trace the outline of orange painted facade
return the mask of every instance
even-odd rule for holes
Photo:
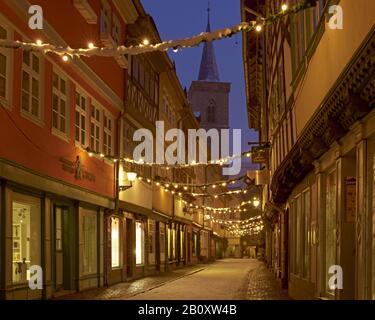
[[[89,101],[94,99],[109,112],[113,120],[112,136],[113,140],[112,150],[116,151],[117,147],[115,139],[117,131],[116,123],[121,111],[122,106],[102,94],[92,85],[85,80],[84,72],[76,65],[75,61],[64,63],[57,55],[49,54],[41,57],[41,64],[40,85],[42,110],[41,121],[37,123],[22,115],[21,108],[22,58],[22,50],[14,50],[12,54],[13,62],[11,76],[12,95],[10,100],[11,104],[8,108],[0,107],[0,136],[4,138],[0,143],[0,157],[8,160],[42,175],[63,181],[109,198],[114,198],[114,166],[99,159],[89,157],[86,152],[76,146],[74,137],[75,113],[75,92],[77,87],[82,88],[87,94]],[[75,47],[86,47],[90,41],[100,46],[100,23],[94,24],[88,24],[73,5],[73,1],[60,1],[58,6],[59,14],[55,13],[57,8],[53,1],[40,0],[32,3],[43,7],[44,17],[49,17],[43,23],[54,29],[68,46]],[[68,126],[67,139],[63,139],[52,133],[52,75],[54,66],[60,68],[62,72],[68,79],[68,88],[67,120]],[[95,73],[119,101],[124,101],[126,73],[113,58],[95,58],[82,58],[82,62]],[[40,39],[44,42],[59,43],[57,39],[50,39],[44,34],[44,30],[34,31],[28,28],[27,21],[18,14],[16,9],[1,1],[0,6],[0,11],[8,20],[13,30],[13,40],[33,40]],[[79,155],[84,170],[95,176],[95,181],[90,181],[86,179],[76,179],[73,174],[63,170],[61,158],[74,162]],[[100,0],[89,2],[96,14],[100,18]],[[85,141],[89,141],[89,119],[90,111],[88,111],[86,121],[87,134]],[[124,37],[125,25],[122,20],[122,37]],[[119,16],[112,5],[113,13]]]

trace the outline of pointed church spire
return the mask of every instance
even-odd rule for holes
[[[205,42],[202,55],[198,80],[201,81],[206,81],[219,82],[220,80],[216,59],[214,48],[212,42]],[[210,6],[208,3],[207,13],[208,11],[208,20],[207,25],[206,32],[211,32],[210,19]]]

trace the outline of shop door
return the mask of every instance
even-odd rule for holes
[[[131,219],[126,219],[126,254],[127,260],[126,258],[127,264],[127,277],[132,277],[133,275],[133,265],[135,248],[133,246],[133,223]]]
[[[70,289],[70,285],[69,280],[70,279],[69,272],[70,259],[69,254],[69,220],[68,209],[64,207],[55,206],[54,213],[54,285],[55,291],[66,290]]]
[[[283,268],[282,275],[282,288],[287,289],[288,289],[289,275],[289,209],[287,209],[284,215],[283,228],[283,247],[282,268]]]
[[[155,256],[156,270],[159,271],[160,271],[160,223],[158,222],[156,222],[155,237]]]
[[[192,239],[190,231],[189,233],[188,231],[187,247],[187,256],[189,264],[191,260],[191,243]]]

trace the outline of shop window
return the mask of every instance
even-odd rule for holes
[[[40,82],[40,56],[36,53],[28,51],[23,51],[22,76],[21,102],[21,106],[22,112],[32,116],[33,118],[40,119],[41,115]]]
[[[304,222],[303,229],[303,241],[304,245],[303,256],[303,277],[308,280],[310,274],[309,270],[310,264],[309,266],[310,260],[310,241],[309,243],[310,235],[310,191],[307,191],[303,193],[303,224]]]
[[[171,231],[170,227],[167,227],[167,239],[168,259],[171,260]]]
[[[325,244],[326,254],[326,258],[325,273],[328,277],[328,271],[331,265],[336,265],[336,201],[336,172],[334,171],[327,176],[326,183],[326,201],[325,234],[325,238],[326,246]],[[325,280],[327,293],[334,294],[334,291],[330,290],[328,284],[328,279],[326,282]]]
[[[192,243],[193,241],[192,246],[192,256],[197,256],[197,251],[198,241],[198,237],[196,232],[193,232]]]
[[[76,94],[76,98],[75,119],[75,141],[79,143],[82,147],[86,147],[86,133],[87,105],[87,97],[83,94],[77,91]]]
[[[116,268],[120,267],[120,228],[119,226],[120,222],[118,218],[112,218],[111,223],[111,262],[112,268]]]
[[[85,275],[92,274],[97,272],[97,216],[95,211],[82,210],[80,217],[80,245],[81,275]]]
[[[296,274],[301,274],[302,257],[301,252],[302,254],[302,248],[303,244],[302,237],[302,216],[301,212],[302,208],[302,200],[300,195],[296,200],[296,252],[296,265],[295,263],[296,270]]]
[[[58,73],[53,71],[52,87],[53,91],[52,92],[52,126],[54,130],[58,133],[62,134],[66,136],[68,132],[67,127],[68,129],[68,112],[67,95],[68,91],[67,84],[67,79]]]
[[[144,262],[144,230],[143,223],[141,222],[136,222],[136,264],[138,265],[142,265]]]
[[[40,200],[31,197],[15,194],[12,203],[12,254],[12,277],[13,283],[26,282],[30,278],[29,268],[33,265],[40,265],[41,244],[40,235],[41,228],[40,225]]]
[[[165,230],[164,226],[161,225],[160,228],[160,256],[164,256],[163,255],[165,252]]]
[[[184,242],[185,244],[184,237],[184,231],[182,230],[180,230],[180,256],[182,259],[185,257]]]

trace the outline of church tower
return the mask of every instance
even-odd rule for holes
[[[230,83],[220,81],[219,71],[217,66],[215,53],[213,43],[207,41],[204,45],[203,50],[199,73],[198,80],[191,83],[188,94],[189,99],[193,112],[200,115],[201,121],[201,128],[208,130],[211,128],[224,129],[229,128],[229,103]],[[208,8],[208,19],[206,31],[211,32],[210,17],[210,8]]]

